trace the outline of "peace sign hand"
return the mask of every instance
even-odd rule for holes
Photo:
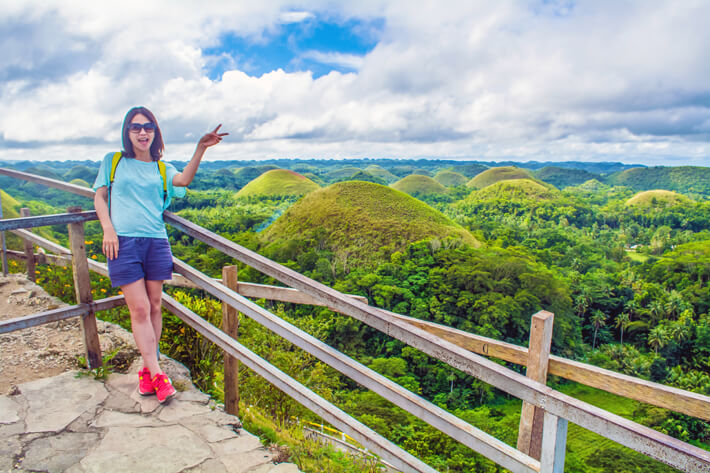
[[[198,146],[202,146],[204,148],[210,147],[217,144],[221,141],[223,137],[228,135],[230,133],[218,133],[221,126],[220,123],[213,131],[202,136],[198,143]]]

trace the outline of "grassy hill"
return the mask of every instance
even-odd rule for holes
[[[419,196],[424,196],[432,194],[444,194],[448,191],[444,186],[432,178],[427,176],[419,175],[409,175],[391,185],[391,187],[397,190],[416,197]]]
[[[466,184],[469,179],[461,173],[449,170],[442,170],[437,173],[433,178],[442,185],[446,187],[454,187]]]
[[[610,175],[606,180],[607,184],[628,186],[637,191],[657,189],[663,189],[688,194],[695,193],[710,197],[710,167],[684,166],[677,167],[665,167],[633,168]]]
[[[452,236],[472,246],[479,247],[480,243],[467,231],[433,208],[408,195],[385,186],[362,181],[346,181],[312,192],[291,207],[260,235],[267,253],[280,246],[312,244],[334,249],[348,255],[348,258],[364,261],[372,261],[375,253],[383,246],[388,246],[395,250],[403,249],[411,242],[431,237],[443,239]]]
[[[667,207],[682,203],[690,202],[690,199],[682,195],[672,191],[662,190],[657,189],[655,190],[644,191],[636,194],[625,202],[625,206],[650,207],[655,207],[660,206]]]
[[[237,193],[235,197],[266,196],[301,196],[320,187],[309,179],[293,171],[281,169],[274,169],[266,172],[250,182]]]
[[[391,183],[396,181],[399,178],[386,169],[378,165],[368,165],[364,171],[370,174],[383,180],[387,183]]]
[[[2,190],[0,190],[0,197],[2,201],[2,210],[3,218],[17,218],[20,216],[19,213],[21,206],[20,202],[13,197]]]
[[[552,166],[548,166],[535,171],[533,174],[536,178],[553,185],[561,190],[566,187],[579,185],[587,181],[594,179],[599,179],[602,177],[584,170],[567,168]]]
[[[516,198],[520,199],[543,200],[548,200],[556,198],[560,196],[560,192],[555,189],[552,189],[530,179],[510,179],[497,182],[477,191],[472,192],[467,199],[474,199],[478,200],[491,199],[500,199],[511,200]]]
[[[344,180],[348,179],[360,172],[362,172],[362,169],[352,166],[348,166],[330,171],[322,175],[322,178],[327,182],[332,182]]]
[[[468,178],[472,178],[490,168],[486,165],[475,163],[468,163],[470,164],[457,165],[452,167],[451,170],[462,174]]]
[[[70,181],[71,184],[79,185],[85,187],[90,188],[91,186],[88,182],[84,180],[79,178],[75,178]]]
[[[504,167],[497,167],[488,169],[477,175],[468,182],[466,186],[470,187],[480,189],[500,181],[514,179],[529,179],[534,180],[532,173],[528,170],[511,166],[506,166]]]

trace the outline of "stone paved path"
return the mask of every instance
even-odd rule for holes
[[[238,418],[225,413],[207,396],[194,387],[185,368],[171,360],[161,360],[161,364],[179,389],[178,395],[167,405],[160,405],[154,396],[142,397],[137,392],[137,371],[141,364],[139,358],[127,374],[111,374],[105,383],[89,377],[76,377],[76,371],[20,384],[12,395],[0,396],[0,472],[33,472],[102,473],[106,472],[177,473],[298,473],[296,465],[286,463],[274,464],[270,453],[261,444],[258,438],[242,429]]]

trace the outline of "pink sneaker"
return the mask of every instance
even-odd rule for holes
[[[154,376],[152,382],[158,400],[161,404],[166,402],[173,398],[176,394],[176,390],[172,385],[170,380],[164,373],[160,373]]]
[[[138,391],[140,395],[145,396],[151,395],[155,394],[155,390],[151,378],[151,373],[147,367],[143,367],[138,373],[139,380]]]

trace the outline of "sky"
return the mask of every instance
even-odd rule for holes
[[[607,161],[653,165],[710,165],[710,2],[703,0],[519,0],[481,1],[475,0],[245,1],[151,1],[91,2],[64,0],[0,2],[0,160],[98,160],[121,147],[121,123],[129,108],[140,104],[155,112],[166,142],[166,160],[188,160],[200,136],[220,123],[229,136],[204,159],[341,158],[420,158],[495,161]]]

